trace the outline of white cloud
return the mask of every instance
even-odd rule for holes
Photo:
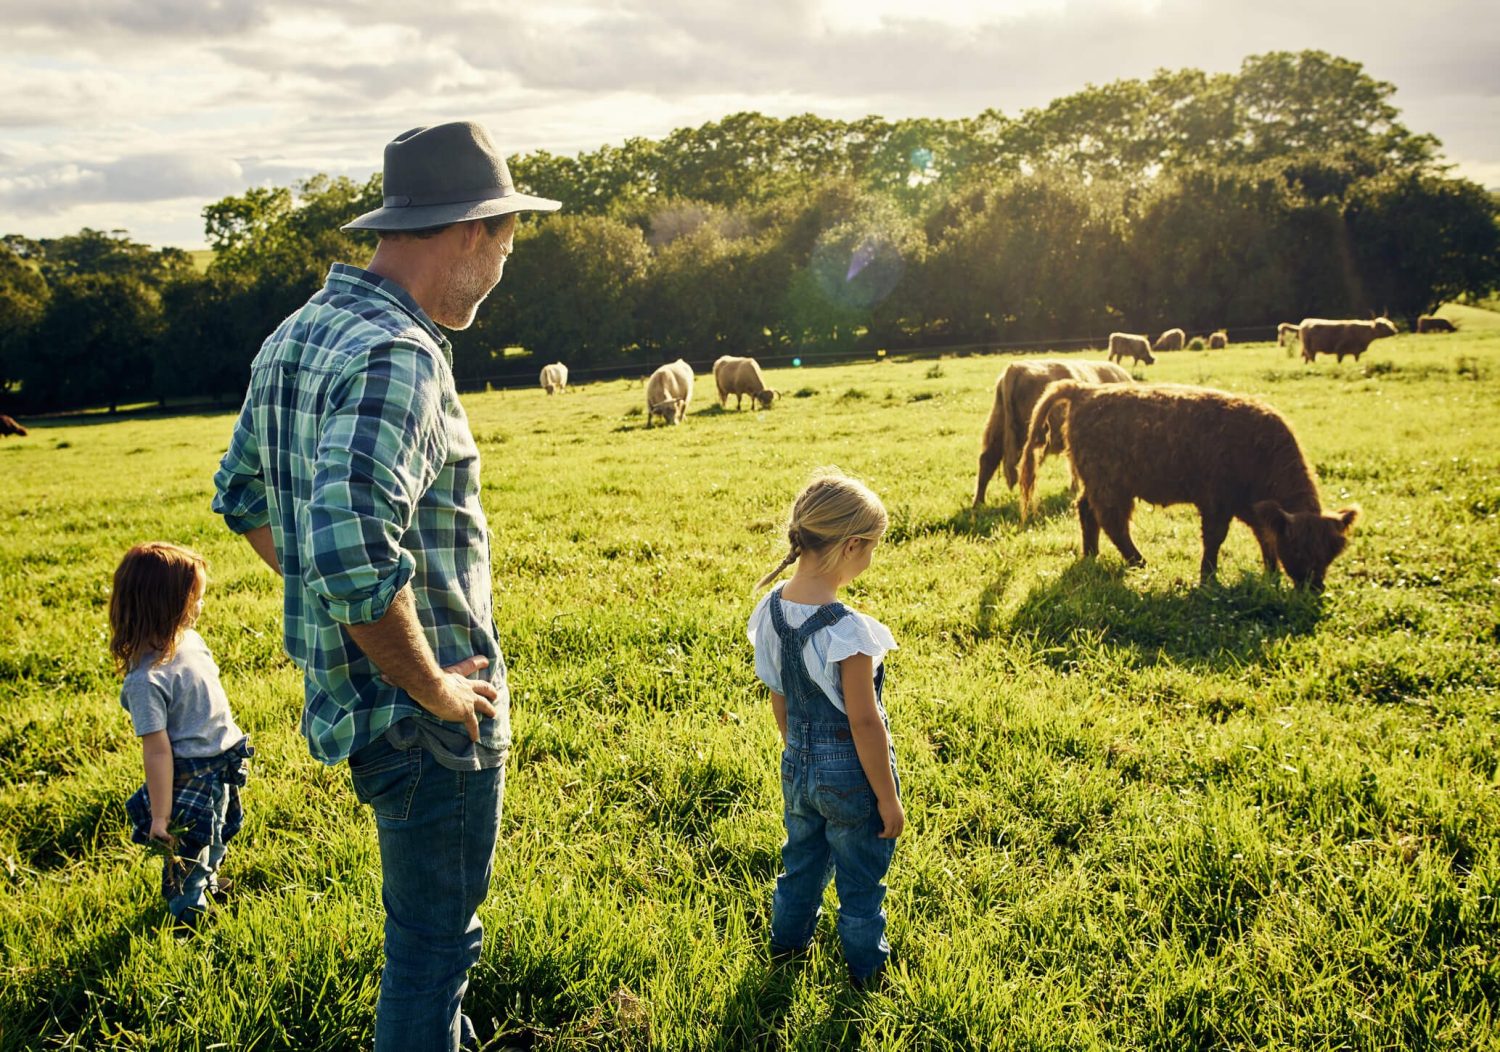
[[[201,240],[201,205],[263,181],[283,185],[318,171],[363,177],[378,166],[384,141],[410,126],[468,116],[487,121],[506,151],[572,152],[703,123],[746,108],[780,116],[809,111],[832,117],[970,116],[990,106],[1012,113],[1093,84],[1182,66],[1232,72],[1247,54],[1317,47],[1365,63],[1368,73],[1394,83],[1409,126],[1438,135],[1464,175],[1500,169],[1500,21],[1487,0],[1435,0],[1418,18],[1400,0],[1261,0],[958,0],[574,0],[528,7],[488,0],[421,6],[397,0],[0,0],[8,45],[0,63],[0,230],[42,234],[41,225],[78,220],[102,228],[129,224],[135,237],[154,242],[182,237],[184,203]]]
[[[190,197],[215,198],[241,189],[243,174],[239,163],[223,158],[148,153],[129,156],[91,167],[72,162],[40,168],[0,178],[0,205],[21,213],[46,214],[69,209],[82,204],[169,201]]]

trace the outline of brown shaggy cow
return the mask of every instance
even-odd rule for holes
[[[28,430],[13,418],[7,415],[0,414],[0,436],[8,436],[12,435],[21,436],[27,436]]]
[[[1132,542],[1128,526],[1136,498],[1160,505],[1194,503],[1202,519],[1201,579],[1205,584],[1215,576],[1218,553],[1233,518],[1242,520],[1255,532],[1267,573],[1274,573],[1278,563],[1297,584],[1321,590],[1328,565],[1346,547],[1348,530],[1360,513],[1354,506],[1329,515],[1322,512],[1315,476],[1285,419],[1265,404],[1214,390],[1176,385],[1089,385],[1064,380],[1050,385],[1034,410],[1021,464],[1020,482],[1023,513],[1031,509],[1035,478],[1034,450],[1044,442],[1043,425],[1056,406],[1066,406],[1065,441],[1082,488],[1077,503],[1085,558],[1097,555],[1101,527],[1130,565],[1144,565],[1144,558]]]
[[[1227,332],[1220,330],[1212,333],[1208,339],[1208,345],[1209,349],[1225,349],[1228,345],[1228,341]]]
[[[1420,334],[1437,333],[1452,333],[1458,331],[1454,323],[1446,319],[1434,316],[1423,315],[1418,318],[1416,331]]]
[[[1299,336],[1302,348],[1302,360],[1311,364],[1319,353],[1334,353],[1339,363],[1346,354],[1353,356],[1356,361],[1373,340],[1396,335],[1398,328],[1388,319],[1384,317],[1368,321],[1306,318],[1299,324]]]
[[[1092,383],[1131,382],[1131,375],[1120,366],[1105,362],[1050,360],[1028,360],[1008,364],[997,380],[992,407],[983,435],[974,507],[983,506],[987,486],[998,466],[1002,469],[1007,487],[1014,488],[1017,480],[1017,467],[1033,407],[1049,383],[1063,378]],[[1043,455],[1063,452],[1060,417],[1054,421]]]
[[[1153,345],[1152,349],[1159,351],[1181,351],[1186,343],[1186,333],[1180,328],[1172,328],[1162,332]]]

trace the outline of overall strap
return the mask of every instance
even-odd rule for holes
[[[836,601],[822,606],[811,615],[795,632],[799,648],[805,645],[812,635],[823,628],[832,626],[848,616],[853,615],[851,611],[841,603]]]
[[[812,678],[806,666],[805,648],[809,640],[817,631],[836,623],[852,612],[838,602],[825,604],[812,613],[803,624],[794,629],[789,626],[782,605],[781,588],[773,593],[769,604],[774,627],[779,637],[784,694],[790,726],[798,728],[791,737],[806,739],[806,728],[812,725],[847,724],[847,719],[825,696],[822,689]]]

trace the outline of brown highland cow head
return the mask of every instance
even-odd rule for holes
[[[1276,501],[1263,501],[1256,504],[1254,509],[1262,525],[1272,532],[1278,562],[1296,585],[1309,587],[1316,591],[1322,591],[1327,567],[1346,547],[1348,531],[1361,513],[1357,507],[1350,507],[1331,514],[1316,512],[1287,512]]]

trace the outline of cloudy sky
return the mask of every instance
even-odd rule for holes
[[[656,137],[748,108],[779,117],[808,111],[829,117],[969,117],[990,106],[1011,113],[1083,87],[1172,67],[1234,72],[1249,53],[1320,48],[1363,63],[1369,74],[1394,83],[1406,125],[1438,136],[1459,174],[1500,187],[1500,8],[1491,0],[1046,0],[549,0],[524,4],[494,0],[80,0],[0,0],[0,231],[45,238],[90,227],[123,230],[149,244],[200,247],[203,205],[255,185],[284,185],[318,171],[363,178],[379,166],[383,142],[410,126],[461,118],[482,119],[506,152],[540,149],[569,154],[636,136]]]

